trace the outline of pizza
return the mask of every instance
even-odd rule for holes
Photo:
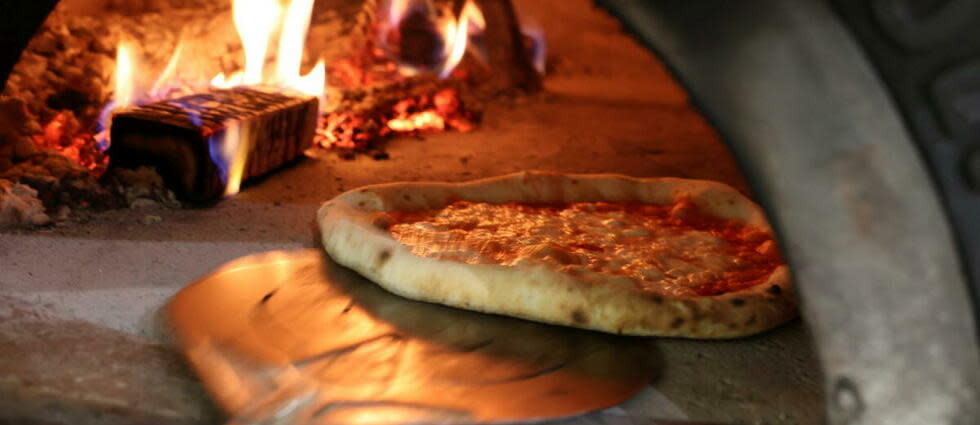
[[[368,186],[345,193],[323,204],[317,215],[323,245],[329,257],[399,296],[460,308],[625,335],[703,338],[734,338],[768,330],[797,316],[797,305],[790,283],[790,275],[761,208],[736,190],[718,182],[673,178],[635,178],[617,175],[583,175],[542,172],[525,172],[463,183],[402,183]]]

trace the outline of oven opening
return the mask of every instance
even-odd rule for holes
[[[298,423],[455,423],[550,420],[577,423],[736,423],[781,424],[864,423],[885,405],[874,391],[881,382],[849,369],[829,331],[863,316],[826,307],[836,301],[812,283],[802,291],[803,315],[755,335],[731,339],[624,336],[572,328],[598,318],[597,314],[574,310],[569,328],[407,300],[371,284],[383,278],[340,266],[324,242],[321,204],[382,184],[437,182],[449,185],[517,173],[533,176],[606,176],[723,183],[732,196],[765,206],[789,270],[802,263],[807,281],[841,276],[814,272],[799,235],[821,236],[819,230],[799,231],[800,201],[782,196],[781,168],[795,161],[784,143],[765,150],[743,142],[751,132],[811,127],[798,115],[775,125],[744,99],[766,99],[773,110],[792,111],[807,100],[803,93],[748,74],[756,51],[780,52],[787,46],[766,44],[769,27],[730,32],[718,13],[700,21],[698,8],[665,7],[662,16],[617,1],[545,0],[60,0],[16,10],[25,17],[48,15],[20,31],[26,43],[17,47],[0,96],[0,399],[0,420],[52,423],[162,422],[195,423],[256,423],[280,416]],[[859,184],[833,192],[854,207],[841,210],[871,236],[881,236],[870,206],[894,201]],[[683,319],[666,321],[663,328],[686,329],[702,317],[745,306],[743,298],[725,298],[724,307],[678,303]],[[863,161],[820,157],[839,175],[863,177]],[[720,52],[690,29],[699,26],[732,37]],[[507,217],[550,208],[597,208],[542,200]],[[383,251],[368,264],[377,268],[400,261],[398,251]],[[412,195],[435,203],[433,192],[393,192],[407,205]],[[969,399],[972,375],[967,374],[952,401]],[[774,284],[760,299],[794,297]],[[641,203],[624,195],[613,195],[628,210]],[[596,232],[612,232],[621,222],[606,219]],[[558,254],[536,250],[546,261],[566,261]],[[597,249],[577,241],[577,256]],[[794,7],[763,4],[778,15]],[[869,147],[862,157],[875,162],[879,151]],[[395,226],[371,222],[374,233]],[[737,316],[747,327],[757,316]],[[741,10],[731,22],[751,19]]]

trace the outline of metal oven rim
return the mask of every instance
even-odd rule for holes
[[[913,139],[886,88],[853,36],[825,0],[786,2],[776,0],[669,2],[636,2],[625,0],[599,0],[640,40],[659,54],[734,152],[742,170],[777,230],[794,273],[808,327],[813,331],[824,374],[828,421],[834,424],[970,424],[980,422],[980,359],[975,312],[968,275],[971,251],[957,251],[954,229],[965,233],[965,226],[950,219]]]

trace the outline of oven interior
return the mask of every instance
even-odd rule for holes
[[[526,170],[697,178],[724,182],[760,201],[781,238],[803,298],[803,317],[762,335],[730,341],[654,339],[651,354],[661,366],[658,378],[629,402],[567,421],[578,423],[644,423],[657,419],[761,424],[918,423],[932,417],[953,425],[976,420],[978,378],[976,332],[966,276],[978,263],[969,230],[951,226],[920,157],[877,76],[831,6],[817,0],[791,5],[759,0],[744,8],[715,2],[652,6],[620,1],[512,1],[523,35],[520,49],[471,48],[448,78],[410,84],[457,89],[467,123],[430,130],[394,131],[363,144],[352,138],[310,150],[270,172],[244,181],[237,195],[201,204],[173,194],[171,182],[151,172],[114,170],[111,159],[81,153],[98,137],[95,123],[119,90],[118,41],[129,38],[138,48],[144,87],[161,78],[180,41],[189,39],[187,74],[232,73],[245,65],[228,2],[196,0],[66,0],[13,7],[2,70],[7,70],[4,125],[41,136],[33,147],[0,147],[0,179],[15,175],[35,192],[46,219],[4,230],[0,243],[0,376],[0,423],[216,423],[223,417],[174,347],[161,310],[173,293],[226,262],[255,252],[316,248],[312,222],[318,204],[348,190],[369,184],[402,181],[462,181]],[[317,0],[313,8],[301,69],[307,73],[324,58],[329,86],[350,91],[381,81],[410,65],[428,75],[445,69],[406,44],[377,42],[385,33],[365,30],[360,19],[386,19],[383,0]],[[58,125],[87,135],[38,148],[62,112],[72,110],[73,118]],[[413,119],[436,102],[409,94]],[[466,2],[453,1],[445,6],[461,15]],[[481,39],[510,40],[487,29]],[[360,50],[365,39],[375,43],[366,58]],[[961,212],[976,198],[956,198]],[[534,79],[521,72],[530,65],[540,70]],[[476,1],[489,9],[510,1]],[[417,43],[433,43],[427,28]],[[952,222],[971,222],[955,211]],[[514,64],[513,52],[527,53]]]

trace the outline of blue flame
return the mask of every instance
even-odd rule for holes
[[[209,154],[212,161],[218,169],[220,179],[224,185],[227,185],[229,173],[229,165],[227,159],[223,153],[223,144],[225,140],[226,130],[222,130],[209,136],[208,140]]]
[[[540,75],[544,75],[546,71],[546,44],[543,29],[536,27],[524,28],[521,30],[524,36],[529,38],[532,42],[528,50],[533,65],[535,69]]]

